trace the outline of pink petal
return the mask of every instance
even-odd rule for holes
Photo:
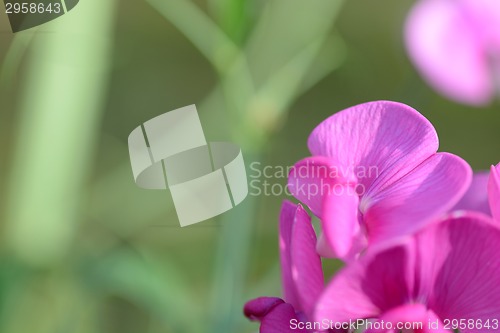
[[[459,157],[446,153],[438,153],[429,158],[411,172],[390,186],[386,186],[380,191],[381,184],[374,186],[363,198],[360,206],[366,225],[370,244],[375,244],[413,233],[423,227],[451,209],[463,195],[469,186],[472,176],[472,171],[469,165]]]
[[[445,329],[445,325],[442,320],[442,319],[437,316],[432,310],[428,310],[427,313],[427,323],[424,327],[424,330],[422,330],[422,333],[451,333],[451,331],[447,329]]]
[[[325,234],[324,232],[320,234],[317,245],[317,251],[320,256],[326,258],[337,258],[337,255],[332,248],[332,247],[326,238]]]
[[[428,259],[419,261],[419,281],[429,281],[427,290],[421,290],[417,297],[426,299],[428,305],[440,318],[455,319],[475,319],[490,320],[498,318],[500,311],[500,258],[498,254],[500,250],[500,229],[485,215],[474,213],[464,213],[464,215],[452,217],[423,231],[416,238],[419,257]],[[482,329],[469,329],[462,332],[482,332]],[[427,260],[430,258],[437,258],[437,260]]]
[[[500,222],[500,163],[496,167],[492,166],[491,169],[490,176],[488,184],[488,196],[489,204],[492,214],[492,215],[495,220]]]
[[[291,251],[292,233],[297,207],[298,206],[288,201],[284,201],[282,205],[280,216],[279,235],[280,259],[281,263],[282,281],[283,293],[284,299],[295,307],[299,307],[300,303],[295,286],[292,273],[292,265],[290,255]]]
[[[423,0],[416,3],[409,15],[406,26],[406,42],[409,54],[421,74],[434,88],[450,98],[460,102],[476,105],[486,104],[491,100],[493,93],[493,87],[486,55],[486,48],[483,44],[480,31],[476,29],[476,20],[467,15],[467,9],[461,5],[460,1],[438,0]]]
[[[285,303],[279,305],[272,309],[268,315],[262,319],[260,328],[259,333],[290,333],[294,332],[301,333],[306,333],[306,331],[298,328],[293,330],[291,327],[291,323],[294,319],[296,323],[299,322],[298,318],[295,313],[294,308],[289,304]]]
[[[306,333],[304,330],[292,330],[290,324],[292,319],[298,321],[295,311],[292,305],[285,303],[280,298],[262,297],[248,302],[245,306],[244,310],[245,316],[252,320],[257,320],[261,322],[261,324],[259,332],[264,333],[286,333],[295,332]]]
[[[323,289],[324,280],[320,258],[316,251],[316,247],[317,239],[310,218],[305,210],[299,205],[295,205],[285,200],[282,207],[282,211],[280,221],[280,249],[285,300],[294,306],[297,311],[303,311],[307,316],[312,310],[316,301]]]
[[[389,310],[385,312],[380,318],[392,323],[403,322],[413,322],[413,321],[417,322],[422,320],[427,314],[427,310],[425,305],[417,303],[410,304],[406,304]]]
[[[252,320],[260,320],[264,317],[275,307],[280,304],[285,302],[279,298],[273,297],[260,297],[253,300],[247,302],[244,307],[244,312],[245,316]]]
[[[348,260],[353,258],[358,252],[360,245],[353,247],[357,239],[361,239],[362,232],[359,221],[359,197],[355,191],[351,186],[346,185],[341,187],[336,187],[336,192],[325,197],[323,214],[321,222],[323,232],[327,244],[331,250],[330,252],[335,257]]]
[[[295,217],[295,222],[292,232],[291,251],[290,255],[292,267],[292,276],[300,303],[300,307],[295,309],[302,311],[307,315],[310,315],[320,295],[324,288],[324,279],[320,257],[316,251],[317,238],[308,215],[300,205],[298,205]]]
[[[351,171],[360,183],[369,188],[374,180],[382,173],[388,174],[394,182],[437,151],[438,145],[437,135],[433,127],[427,119],[411,107],[400,103],[387,101],[378,101],[358,105],[339,112],[330,117],[317,126],[310,135],[308,142],[309,149],[313,155],[334,158],[343,171]]]
[[[351,183],[357,182],[350,173],[343,174],[341,169],[334,159],[323,157],[310,157],[297,162],[291,170],[288,176],[288,188],[293,195],[303,203],[307,205],[316,216],[321,217],[323,206],[324,197],[329,194],[332,189],[338,184]]]
[[[318,301],[314,317],[317,322],[325,319],[336,322],[345,322],[362,318],[376,318],[386,311],[403,304],[408,300],[412,292],[413,284],[413,271],[414,259],[413,248],[409,242],[376,252],[370,252],[359,260],[351,263],[338,273],[329,284]]]
[[[386,327],[392,325],[396,328],[399,323],[419,323],[416,325],[420,325],[424,320],[427,311],[424,305],[418,304],[408,304],[397,307],[386,312],[378,319],[376,321],[385,323],[379,325]],[[394,333],[399,332],[399,330],[393,329],[388,330],[384,329],[377,329],[368,327],[365,333],[383,333],[387,332]]]
[[[428,227],[415,235],[416,249],[415,282],[416,288],[413,297],[426,303],[431,302],[434,288],[436,280],[440,273],[442,267],[446,260],[452,245],[448,240],[448,235],[446,229],[438,228],[442,223],[451,217],[445,215],[443,218],[436,221],[437,227],[434,225]],[[464,214],[462,212],[455,212],[450,215]]]
[[[489,172],[478,172],[474,173],[470,187],[461,199],[450,211],[465,210],[476,211],[481,212],[487,215],[492,215],[489,207],[487,187],[488,187]]]
[[[291,171],[289,175],[288,188],[294,196],[309,206],[314,213],[322,219],[323,235],[318,245],[321,254],[327,257],[333,257],[346,259],[355,255],[366,244],[361,232],[358,220],[358,207],[359,199],[355,177],[347,170],[342,170],[332,158],[320,157],[307,158],[298,162]]]
[[[478,38],[488,49],[488,51],[494,54],[500,52],[500,25],[497,23],[500,22],[500,2],[497,0],[461,0],[460,3],[463,9],[467,14],[469,20],[473,26]]]
[[[382,326],[388,327],[390,322],[395,329],[400,325],[405,324],[410,325],[406,330],[402,330],[403,332],[428,333],[450,333],[450,331],[444,329],[444,324],[432,311],[428,311],[426,307],[422,304],[416,303],[406,304],[390,310],[383,314],[377,321],[385,323]],[[388,330],[367,329],[364,333],[380,333],[384,332],[397,333],[401,331],[396,329]]]

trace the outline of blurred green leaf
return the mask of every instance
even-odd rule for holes
[[[309,45],[330,34],[333,25],[343,3],[343,0],[331,0],[327,1],[321,0],[298,1],[282,0],[267,1],[263,12],[258,21],[247,44],[246,53],[249,60],[250,69],[258,87],[272,76],[299,54]]]
[[[17,256],[33,265],[51,265],[65,256],[72,242],[79,218],[82,190],[90,169],[105,89],[107,81],[114,8],[114,1],[88,0],[74,11],[42,26],[55,32],[38,34],[34,39],[29,61],[30,67],[23,90],[20,125],[16,150],[9,187],[9,199],[5,240]]]
[[[230,38],[199,8],[195,4],[189,0],[171,0],[167,1],[155,0],[146,0],[158,11],[181,31],[193,44],[212,64],[219,72],[223,72],[227,67],[236,57],[240,51]]]
[[[17,72],[20,70],[20,66],[25,55],[32,40],[35,35],[33,32],[22,32],[16,33],[6,53],[5,58],[1,66],[0,75],[0,87],[3,91],[13,89],[9,86],[12,81],[13,82]]]
[[[184,281],[182,275],[175,266],[165,260],[160,263],[145,259],[136,252],[126,248],[118,248],[108,255],[87,264],[85,275],[90,287],[100,294],[117,295],[129,300],[144,309],[152,316],[163,323],[164,327],[171,329],[174,333],[191,332],[200,332],[202,323],[200,312],[201,304],[197,303],[195,296],[191,294],[189,287]]]
[[[249,0],[210,0],[209,3],[219,25],[224,32],[238,45],[243,45],[253,22],[253,15],[256,11],[257,1]]]

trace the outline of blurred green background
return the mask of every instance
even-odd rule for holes
[[[498,101],[489,108],[475,109],[453,103],[436,94],[419,77],[406,56],[402,34],[405,18],[413,0],[206,0],[82,0],[76,8],[59,19],[27,31],[11,34],[5,13],[0,13],[0,235],[0,333],[107,333],[256,332],[259,325],[247,321],[242,314],[243,302],[254,297],[280,295],[277,225],[280,202],[287,196],[249,196],[242,204],[220,217],[181,229],[168,191],[143,190],[134,185],[127,149],[127,135],[141,123],[167,111],[196,103],[209,141],[233,141],[242,147],[245,163],[287,167],[308,154],[306,143],[309,132],[322,120],[336,111],[363,102],[382,99],[401,101],[416,108],[433,122],[441,140],[441,150],[459,154],[478,170],[500,161],[500,113]],[[286,184],[284,177],[267,180],[272,184]]]

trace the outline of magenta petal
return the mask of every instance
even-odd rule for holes
[[[300,307],[295,309],[302,311],[309,316],[312,312],[318,298],[324,287],[324,278],[322,268],[321,260],[316,251],[317,238],[308,215],[300,205],[298,205],[295,217],[295,222],[292,232],[291,251],[290,255],[292,276],[300,303]]]
[[[390,310],[383,314],[377,321],[383,321],[387,327],[390,322],[394,328],[395,326],[403,324],[409,325],[406,330],[401,330],[404,332],[438,333],[450,333],[450,331],[445,329],[442,321],[431,311],[427,310],[425,305],[417,303],[413,303],[400,306]],[[372,329],[368,329],[364,333],[374,333],[389,332],[394,333],[399,331],[396,330],[390,330],[388,331]]]
[[[427,324],[427,310],[425,306],[421,304],[416,303],[414,304],[407,304],[397,307],[386,312],[376,321],[383,321],[387,328],[388,324],[386,323],[391,323],[395,327],[401,323],[410,323],[423,326]],[[396,332],[396,330],[392,331],[392,330],[387,331],[383,330],[369,329],[364,333]]]
[[[290,324],[292,319],[298,321],[295,311],[292,305],[285,303],[280,298],[266,297],[261,297],[248,302],[245,306],[244,309],[245,316],[252,320],[257,320],[261,322],[261,324],[259,332],[264,333],[286,333],[295,332],[306,333],[302,330],[292,330]]]
[[[425,305],[414,303],[412,304],[407,304],[397,307],[386,312],[385,311],[384,315],[380,318],[392,323],[403,322],[411,322],[415,321],[416,322],[421,321],[425,318],[427,314],[427,310]]]
[[[475,213],[465,213],[461,216],[456,216],[448,219],[427,229],[417,236],[417,245],[419,257],[437,258],[437,260],[420,260],[419,281],[433,280],[427,285],[432,287],[431,292],[423,290],[418,297],[426,297],[428,306],[441,318],[456,319],[460,318],[490,320],[498,317],[500,310],[500,285],[499,281],[500,273],[500,229],[494,224],[492,220],[484,215]],[[463,331],[466,332],[482,332],[481,328]],[[435,246],[431,242],[438,241]]]
[[[337,258],[337,254],[334,251],[326,238],[324,231],[323,233],[321,233],[318,239],[317,248],[317,252],[321,257],[328,258]]]
[[[353,245],[356,239],[360,237],[361,231],[360,225],[358,221],[359,209],[359,197],[351,186],[346,185],[344,186],[337,186],[335,192],[325,197],[324,202],[324,207],[322,219],[322,228],[326,241],[335,257],[344,259],[353,259],[349,258],[352,253]]]
[[[450,251],[451,244],[448,240],[448,236],[445,229],[439,228],[441,224],[449,219],[449,216],[445,216],[433,225],[426,228],[417,234],[415,237],[417,245],[416,250],[417,254],[416,258],[415,273],[415,284],[417,287],[414,291],[413,297],[428,303],[433,301],[430,298],[433,293],[435,282]],[[461,212],[456,212],[451,215],[463,214]]]
[[[279,298],[273,297],[260,297],[253,300],[247,302],[244,307],[244,313],[246,317],[252,320],[260,320],[264,317],[275,307],[280,304],[285,302]]]
[[[457,204],[450,211],[461,210],[477,211],[491,216],[491,212],[488,201],[488,194],[487,187],[488,189],[489,172],[478,172],[474,173],[471,184],[467,191]]]
[[[281,263],[282,281],[283,293],[284,299],[295,307],[300,307],[300,303],[295,286],[292,273],[292,265],[290,253],[291,253],[291,247],[293,227],[295,222],[295,217],[298,206],[288,201],[284,201],[282,205],[280,216],[279,235],[280,259]]]
[[[437,135],[433,127],[427,119],[411,107],[400,103],[387,101],[378,101],[358,105],[344,110],[335,114],[324,121],[315,128],[308,139],[308,147],[313,155],[335,158],[339,165],[345,169],[351,168],[358,179],[358,182],[368,188],[378,175],[384,173],[389,174],[394,181],[401,177],[437,151],[438,145]]]
[[[444,324],[442,319],[437,316],[432,310],[428,310],[426,316],[427,320],[423,330],[422,329],[422,333],[451,333],[451,331],[447,329],[445,329],[445,324]]]
[[[403,304],[409,299],[413,285],[413,275],[414,255],[411,243],[405,243],[376,253],[370,252],[359,260],[351,263],[334,277],[318,301],[314,317],[317,322],[325,319],[336,322],[344,322],[361,318],[375,318],[380,316],[383,312]]]
[[[292,328],[291,324],[293,319],[296,323],[300,321],[299,320],[292,305],[286,303],[282,303],[275,307],[261,320],[260,333],[291,333],[295,332],[300,333],[307,333],[307,331],[296,328]]]
[[[280,224],[280,252],[282,268],[284,295],[286,301],[294,306],[297,311],[303,311],[307,315],[311,312],[319,295],[323,289],[324,280],[320,258],[316,251],[316,247],[317,239],[310,218],[305,210],[299,205],[295,205],[287,201],[283,202]]]
[[[322,213],[324,197],[329,193],[336,183],[340,183],[355,182],[350,173],[342,174],[341,169],[333,159],[322,157],[310,157],[297,162],[291,170],[288,179],[288,188],[293,195],[303,203],[307,205],[316,216],[320,217]]]
[[[476,22],[471,16],[466,7],[462,6],[461,1],[435,0],[423,0],[417,2],[410,13],[406,27],[406,39],[408,51],[410,56],[423,76],[432,86],[443,94],[457,101],[469,104],[480,105],[489,102],[493,94],[493,87],[487,57],[487,48],[483,44]]]
[[[488,184],[488,196],[489,204],[491,211],[492,215],[495,220],[500,222],[500,163],[496,167],[492,166],[491,168],[489,181]]]
[[[413,233],[434,220],[451,209],[463,195],[469,186],[472,175],[472,171],[469,165],[459,157],[446,153],[438,153],[428,159],[411,172],[390,186],[382,190],[375,186],[366,194],[361,203],[361,210],[364,215],[370,243],[375,244]]]
[[[474,27],[477,34],[477,38],[481,40],[482,44],[487,46],[490,52],[494,53],[500,52],[500,25],[497,23],[500,22],[500,2],[496,0],[461,0],[464,9],[467,13],[471,21],[473,21],[475,26]]]

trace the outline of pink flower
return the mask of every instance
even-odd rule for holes
[[[446,153],[436,153],[438,146],[438,137],[431,123],[415,110],[406,105],[394,102],[378,101],[352,107],[331,116],[315,128],[309,137],[308,146],[313,156],[298,162],[290,172],[288,186],[292,194],[308,206],[321,219],[323,234],[318,244],[321,255],[351,260],[368,246],[384,243],[415,232],[427,225],[452,208],[465,192],[470,183],[472,173],[468,164],[457,156]]]
[[[385,330],[371,330],[367,332],[400,332],[388,328],[387,323],[423,323],[422,329],[409,330],[404,332],[452,332],[453,324],[461,325],[458,329],[462,332],[497,332],[499,328],[500,302],[500,230],[486,215],[472,213],[465,213],[460,216],[449,216],[439,223],[431,226],[399,244],[370,252],[338,273],[329,284],[318,301],[315,313],[314,320],[322,320],[326,318],[335,322],[344,322],[361,318],[372,318],[380,324],[382,320],[386,323]]]
[[[462,198],[452,210],[466,210],[477,211],[493,217],[496,221],[500,221],[500,163],[496,166],[491,166],[490,173],[484,172],[475,173],[472,182],[468,190]]]
[[[422,75],[434,88],[447,97],[462,103],[474,105],[482,105],[491,101],[498,89],[498,85],[500,81],[500,23],[500,2],[496,0],[420,0],[412,9],[406,22],[406,42],[409,55]]]
[[[300,330],[298,322],[303,322],[312,317],[312,312],[315,306],[316,302],[324,287],[324,280],[320,257],[316,252],[316,236],[307,212],[299,205],[295,205],[285,200],[283,204],[280,216],[280,240],[279,240],[284,300],[272,297],[263,297],[250,301],[245,305],[244,312],[247,317],[261,322],[260,332],[265,333],[298,332],[308,332],[304,329]],[[290,328],[295,321],[297,329]]]

